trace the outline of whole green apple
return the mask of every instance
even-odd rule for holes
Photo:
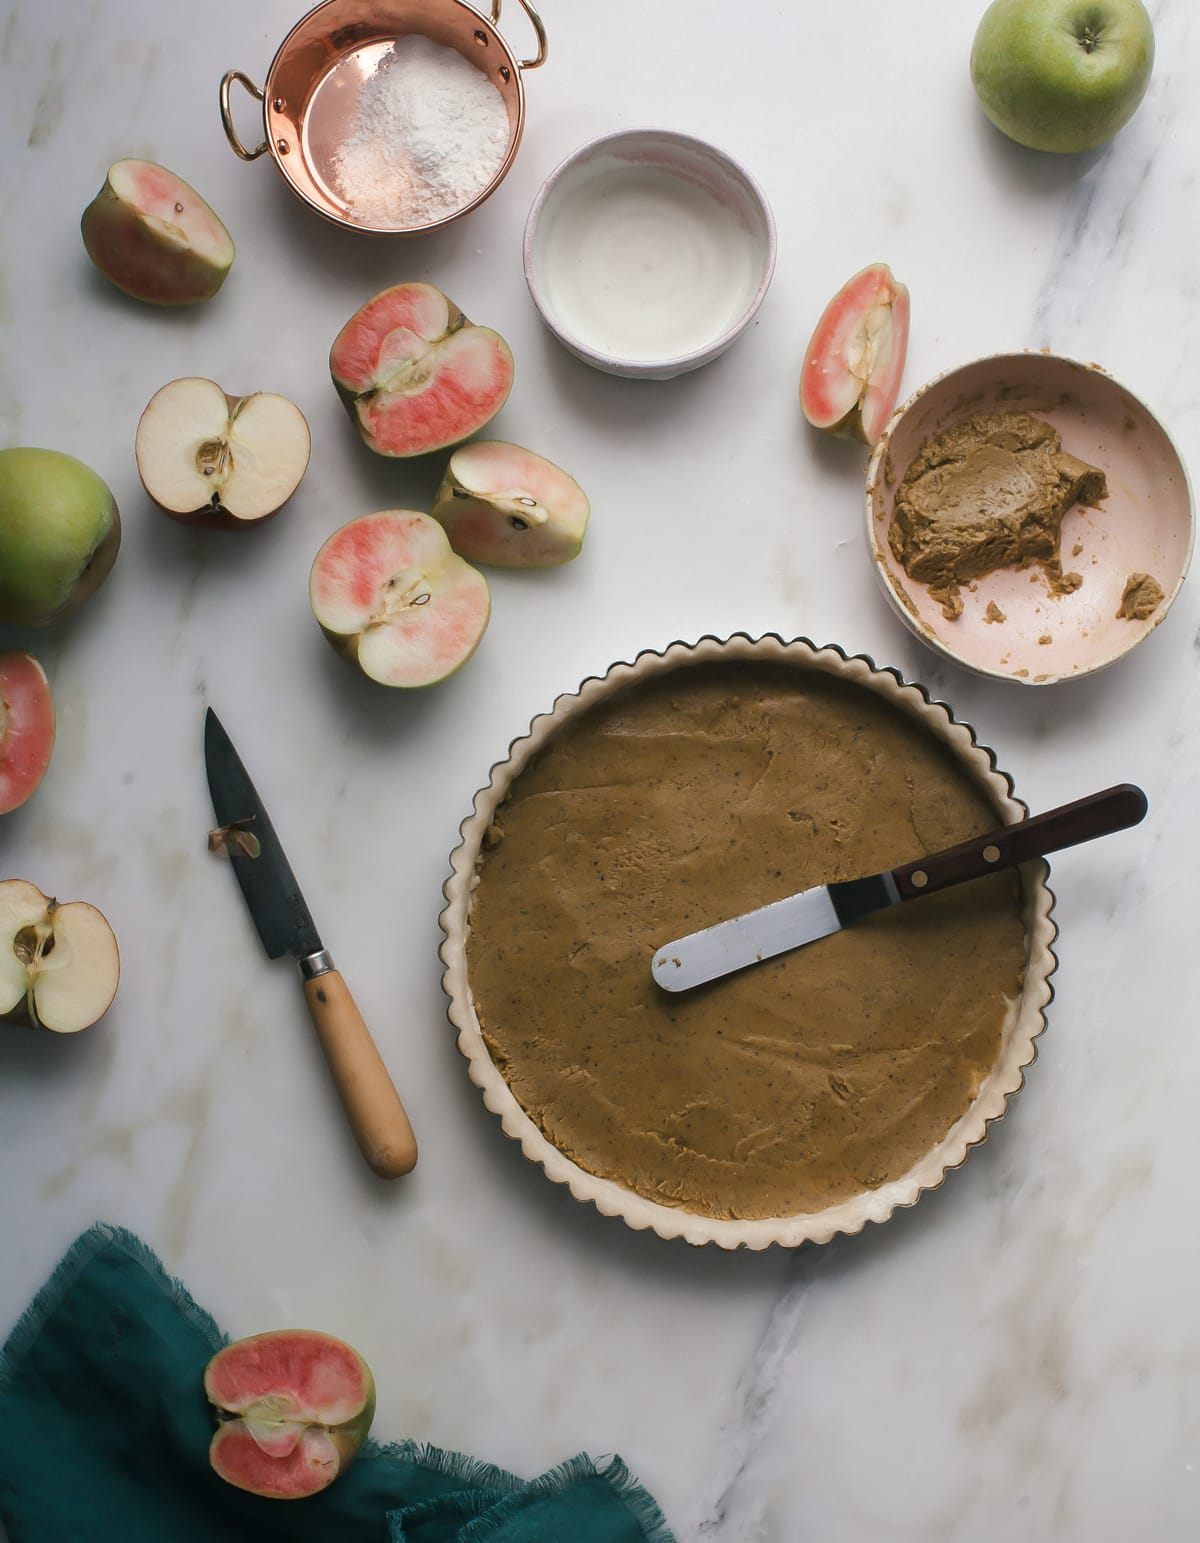
[[[79,607],[100,585],[113,566],[120,544],[120,518],[112,493],[99,476],[79,460],[58,451],[35,448],[0,449],[0,624],[39,625],[57,620]]]
[[[970,60],[971,77],[981,105],[994,125],[1017,143],[1039,150],[1071,154],[1094,148],[1109,140],[1134,114],[1148,87],[1154,60],[1154,37],[1150,18],[1141,0],[993,0],[977,28]]]

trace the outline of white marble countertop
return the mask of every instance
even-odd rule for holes
[[[856,268],[883,259],[912,290],[913,323],[903,390],[982,353],[1040,346],[1101,363],[1157,411],[1192,467],[1200,466],[1199,29],[1185,0],[1151,0],[1159,62],[1142,110],[1104,151],[1065,159],[1022,151],[992,131],[975,104],[966,65],[982,0],[860,0],[855,6],[544,0],[550,60],[527,78],[527,133],[509,179],[472,218],[423,240],[373,240],[328,226],[293,199],[268,159],[242,165],[224,142],[216,87],[231,65],[260,80],[301,6],[214,0],[198,9],[131,0],[17,0],[0,37],[2,443],[53,445],[96,467],[121,503],[125,543],[109,583],[72,623],[0,638],[43,659],[59,705],[58,747],[37,797],[0,823],[0,872],[102,906],[122,942],[123,982],[103,1024],[71,1040],[9,1032],[0,1039],[0,1334],[7,1331],[76,1233],[100,1217],[135,1230],[233,1335],[296,1322],[343,1334],[373,1362],[380,1388],[376,1435],[425,1439],[532,1475],[579,1450],[620,1453],[657,1497],[681,1539],[731,1543],[998,1543],[1013,1536],[1069,1543],[1184,1543],[1200,1532],[1200,1256],[1193,1203],[1200,1046],[1194,1019],[1200,593],[1191,579],[1162,625],[1125,661],[1072,685],[1022,689],[944,663],[899,624],[870,572],[861,511],[866,451],[809,432],[795,399],[802,351],[823,303]],[[494,760],[558,694],[644,648],[738,630],[831,641],[917,678],[977,729],[1034,810],[1127,779],[1149,793],[1144,826],[1053,860],[1061,967],[1038,1059],[1008,1116],[947,1185],[883,1226],[820,1248],[733,1254],[663,1242],[582,1207],[523,1158],[471,1087],[445,1016],[437,916],[458,826]],[[427,503],[440,467],[384,463],[363,449],[331,387],[325,362],[334,333],[368,295],[404,278],[432,280],[512,343],[518,380],[494,429],[570,467],[594,507],[583,556],[560,572],[492,574],[493,620],[482,647],[457,678],[425,694],[390,693],[356,678],[324,643],[307,607],[306,574],[324,536],[357,513]],[[779,265],[757,323],[722,360],[673,383],[624,383],[575,362],[540,325],[520,271],[523,218],[543,176],[593,135],[644,123],[678,128],[722,143],[759,177],[779,222]],[[211,814],[199,751],[204,705],[216,706],[261,787],[327,940],[374,1030],[416,1124],[422,1155],[414,1175],[389,1186],[366,1171],[341,1121],[288,963],[267,964],[227,871],[204,852]],[[150,507],[133,465],[133,429],[154,390],[183,373],[291,395],[310,419],[314,456],[301,490],[277,521],[241,536],[186,531]],[[105,285],[83,255],[77,223],[111,161],[127,154],[161,160],[210,198],[239,243],[233,275],[210,306],[173,314],[138,305]],[[509,0],[508,36],[526,54],[525,19]]]

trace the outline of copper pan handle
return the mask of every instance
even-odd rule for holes
[[[230,70],[225,73],[220,82],[220,108],[223,127],[227,138],[234,152],[244,161],[252,161],[270,149],[265,138],[254,150],[248,150],[239,137],[233,123],[230,99],[231,85],[236,79],[252,97],[260,103],[264,102],[264,91],[259,88],[242,71]]]
[[[530,0],[519,0],[533,27],[537,38],[538,50],[536,56],[532,59],[518,61],[518,67],[523,70],[540,67],[546,61],[548,50],[546,31],[540,16]],[[491,20],[494,25],[498,22],[501,14],[502,0],[492,0],[491,11]]]

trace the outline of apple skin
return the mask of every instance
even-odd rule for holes
[[[76,458],[54,450],[34,448],[0,449],[0,623],[37,626],[59,620],[74,611],[99,588],[115,562],[121,539],[120,515],[112,492],[96,473]]]
[[[45,671],[37,660],[28,653],[14,651],[0,653],[0,816],[23,805],[38,788],[49,765],[54,743],[56,727],[53,699]]]
[[[994,125],[1015,142],[1036,150],[1067,154],[1094,149],[1111,139],[1136,111],[1148,88],[1154,61],[1154,36],[1151,20],[1141,0],[994,0],[980,21],[973,43],[970,62],[971,78],[981,106]]]

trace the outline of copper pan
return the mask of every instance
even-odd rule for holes
[[[240,70],[227,71],[220,84],[220,115],[229,144],[241,159],[249,161],[269,152],[291,190],[312,209],[333,223],[374,234],[408,234],[444,227],[484,202],[502,181],[515,158],[523,132],[525,113],[523,73],[544,63],[547,53],[546,31],[531,0],[518,0],[535,30],[537,48],[534,57],[518,61],[496,28],[503,0],[491,0],[490,15],[460,0],[324,0],[297,23],[278,48],[262,89]],[[499,90],[509,116],[510,136],[505,158],[489,184],[465,206],[425,225],[385,226],[369,223],[343,198],[332,166],[335,153],[353,134],[361,88],[379,59],[398,38],[416,33],[442,46],[455,48],[486,74]],[[249,150],[239,136],[232,120],[231,89],[235,81],[262,105],[264,140]]]

